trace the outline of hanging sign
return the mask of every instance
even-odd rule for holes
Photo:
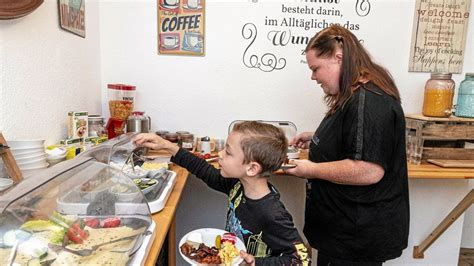
[[[59,10],[59,15],[60,25],[62,29],[69,31],[84,38],[85,38],[85,0],[58,0]]]
[[[411,44],[409,71],[418,72],[432,72],[455,73],[461,73],[465,51],[466,37],[470,13],[471,0],[417,0],[416,2]]]
[[[158,54],[188,55],[193,55],[200,56],[204,55],[204,28],[205,0],[158,0]]]

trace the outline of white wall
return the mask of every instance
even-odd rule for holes
[[[99,33],[99,13],[97,1],[87,1],[85,6],[86,10],[86,39],[62,30],[59,25],[57,0],[46,0],[41,6],[32,13],[24,17],[10,20],[0,20],[0,121],[0,129],[7,140],[20,139],[45,139],[47,144],[55,144],[60,139],[67,138],[67,112],[74,110],[86,110],[92,113],[101,114],[101,101]]]
[[[108,83],[129,83],[137,86],[137,110],[144,110],[153,118],[153,129],[187,130],[199,135],[209,135],[224,138],[227,133],[228,124],[237,119],[290,120],[295,123],[300,131],[314,131],[326,111],[322,99],[322,91],[310,78],[310,73],[306,65],[299,62],[305,57],[300,54],[305,45],[289,45],[285,47],[275,47],[269,44],[264,35],[274,28],[264,25],[265,18],[279,19],[291,15],[281,13],[281,3],[304,6],[303,1],[228,1],[208,0],[206,8],[206,53],[204,57],[157,55],[157,12],[156,1],[143,1],[102,1],[100,10],[101,26],[102,88]],[[366,17],[357,17],[352,9],[356,1],[344,1],[339,7],[345,16],[342,21],[349,20],[360,25],[360,30],[355,33],[364,43],[375,59],[390,70],[401,92],[405,113],[420,113],[423,100],[423,88],[429,73],[408,73],[408,62],[415,1],[371,1],[371,14]],[[410,244],[401,258],[388,264],[456,265],[463,223],[463,216],[429,249],[424,260],[411,260],[413,245],[418,244],[442,219],[466,193],[468,186],[466,181],[412,180],[410,184],[412,214],[410,238]],[[177,235],[178,239],[191,230],[202,227],[223,227],[225,222],[225,197],[210,190],[198,180],[190,178],[177,213]],[[270,52],[287,60],[287,66],[281,71],[264,72],[245,67],[242,61],[243,54],[249,42],[242,37],[242,26],[250,21],[258,27],[258,37],[249,51],[259,56],[265,52]],[[296,225],[301,229],[303,222],[304,185],[300,180],[279,177],[272,180],[282,192],[282,198],[294,216]],[[469,27],[464,66],[464,72],[474,72],[473,40],[474,24],[472,18]],[[291,28],[292,34],[299,36],[312,36],[316,31]],[[453,74],[453,79],[459,84],[464,74]],[[106,100],[102,108],[106,110]]]
[[[321,91],[309,77],[307,66],[299,61],[305,58],[298,53],[305,45],[292,45],[285,47],[273,47],[265,43],[265,33],[271,29],[262,25],[266,15],[273,18],[283,17],[280,11],[281,2],[259,1],[208,1],[206,15],[206,53],[205,57],[169,56],[157,56],[157,16],[155,0],[130,1],[122,0],[86,1],[86,38],[84,39],[60,29],[58,25],[57,0],[47,0],[29,16],[13,20],[0,21],[0,129],[9,139],[44,138],[50,144],[66,136],[66,113],[70,110],[82,110],[107,115],[106,83],[129,83],[137,86],[137,109],[145,110],[153,119],[153,129],[188,130],[198,135],[226,137],[228,125],[236,119],[290,120],[298,126],[299,131],[314,130],[324,115],[325,109]],[[430,74],[424,73],[411,73],[407,71],[414,7],[414,1],[381,1],[372,1],[371,15],[364,18],[353,16],[352,7],[356,1],[343,1],[341,9],[352,22],[360,24],[361,28],[356,34],[362,39],[374,57],[391,71],[401,91],[405,113],[420,113],[423,99],[423,87]],[[466,181],[412,180],[410,184],[412,209],[410,244],[401,259],[391,262],[396,264],[455,265],[460,241],[463,221],[463,216],[429,249],[424,260],[410,260],[412,247],[427,235],[465,194],[468,188]],[[191,177],[187,186],[177,215],[178,239],[191,229],[202,227],[224,227],[225,197],[219,196]],[[249,42],[241,36],[242,25],[252,21],[258,26],[259,36],[255,45],[250,49],[253,54],[260,55],[264,52],[271,52],[288,60],[284,70],[266,73],[245,67],[242,62],[243,53]],[[304,189],[302,181],[281,177],[272,180],[282,193],[283,200],[294,216],[297,226],[302,227],[302,197]],[[463,72],[474,72],[473,51],[473,19],[470,20]],[[293,34],[311,36],[315,30],[292,29]],[[453,77],[458,85],[464,75],[456,74]],[[303,1],[285,1],[294,5]],[[464,222],[473,224],[472,217]]]

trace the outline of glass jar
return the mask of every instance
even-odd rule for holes
[[[104,118],[98,115],[89,115],[88,120],[88,126],[89,124],[88,131],[89,137],[107,137],[107,130],[105,129],[104,122]]]
[[[180,140],[181,146],[182,148],[190,151],[193,150],[194,144],[194,135],[190,133],[184,133],[180,134]]]
[[[457,102],[456,109],[456,116],[474,118],[474,73],[466,73],[465,78],[461,83],[459,89]]]
[[[155,132],[155,134],[163,138],[165,138],[165,136],[168,132],[169,134],[169,131],[163,130],[159,130]]]
[[[454,91],[455,84],[451,77],[452,75],[449,73],[432,73],[430,79],[426,82],[425,87],[423,107],[423,115],[427,116],[438,117],[448,117],[452,114],[452,110]]]
[[[165,139],[173,143],[178,143],[178,134],[176,133],[166,133],[164,136]]]

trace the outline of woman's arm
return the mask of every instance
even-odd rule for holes
[[[308,179],[315,179],[315,178],[329,181],[334,183],[348,185],[369,185],[374,184],[380,181],[384,175],[385,171],[382,167],[374,163],[348,159],[344,159],[344,160],[320,163],[315,163],[308,160],[292,160],[291,163],[297,166],[294,168],[285,170],[285,173]]]

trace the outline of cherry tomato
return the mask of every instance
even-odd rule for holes
[[[68,238],[73,242],[77,244],[81,244],[87,239],[89,235],[87,231],[81,229],[79,224],[76,223],[76,224],[71,225],[68,230],[67,233]]]
[[[206,154],[202,157],[204,157],[204,159],[210,159],[211,158],[211,154]]]
[[[96,228],[100,227],[100,223],[99,219],[95,218],[85,218],[84,221],[85,225],[92,228]]]
[[[236,235],[232,233],[224,233],[222,237],[221,238],[221,243],[228,242],[233,243],[231,244],[235,244],[236,240]]]
[[[104,228],[111,228],[118,227],[120,225],[121,221],[119,217],[112,217],[110,218],[106,218],[106,219],[102,221],[103,227]]]

